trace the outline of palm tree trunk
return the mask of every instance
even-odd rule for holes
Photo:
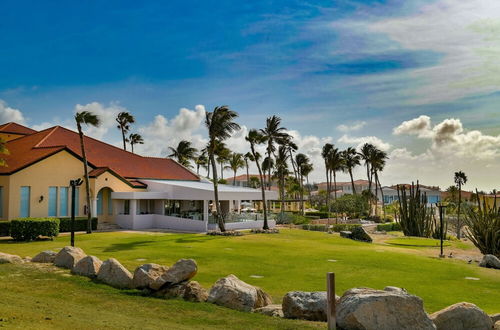
[[[460,239],[461,237],[461,229],[460,231],[461,227],[460,219],[461,203],[461,184],[460,181],[458,185],[459,187],[459,195],[458,202],[457,219],[457,238]]]
[[[221,232],[225,232],[225,228],[224,221],[221,210],[221,207],[219,202],[218,187],[217,172],[214,154],[212,152],[210,155],[210,162],[212,166],[213,175],[214,197],[214,202],[216,206],[216,213],[217,221],[219,228]]]
[[[197,175],[199,175],[200,164],[197,164]]]
[[[91,210],[92,212],[90,197],[90,187],[88,171],[88,164],[86,156],[84,141],[84,139],[82,129],[80,123],[77,123],[77,128],[79,133],[80,143],[82,155],[84,166],[84,177],[86,190],[87,212],[87,234],[92,233],[92,217]]]
[[[352,168],[348,168],[350,169],[348,170],[350,175],[352,187],[353,194],[356,194],[354,182],[352,172]]]
[[[135,144],[131,143],[131,148],[133,154],[134,152],[134,145]]]
[[[251,144],[251,150],[255,160],[257,167],[260,179],[261,190],[263,207],[264,220],[263,229],[265,230],[269,229],[268,225],[267,216],[267,211],[265,193],[265,189],[263,175],[260,164],[259,165],[258,157],[256,157],[256,155],[253,144],[252,146]]]
[[[221,160],[220,164],[221,170],[221,180],[225,179],[224,178],[223,170],[225,170],[223,168],[224,164]]]
[[[300,183],[300,188],[301,206],[301,215],[305,216],[304,207],[304,196],[303,181],[303,177],[301,173],[298,175],[300,176],[300,180],[299,185]]]
[[[327,212],[328,212],[327,217],[327,226],[326,230],[328,233],[330,226],[330,205],[329,201],[330,197],[330,184],[329,171],[327,163],[325,160],[326,181],[327,185],[327,194],[326,198]]]
[[[383,216],[385,220],[386,215],[385,212],[385,204],[383,192],[379,179],[377,170],[375,173],[376,182],[377,182],[381,193],[382,203]]]
[[[236,172],[236,170],[234,170],[233,180],[232,185],[235,186]]]
[[[334,169],[333,173],[334,189],[334,199],[336,202],[337,198],[337,191],[336,176],[336,172]],[[336,211],[336,224],[338,224],[338,211]]]
[[[122,127],[121,132],[122,132],[123,146],[123,150],[126,150],[126,141],[124,129]]]
[[[289,151],[290,159],[294,173],[294,176],[297,181],[298,179],[298,175],[297,171],[293,157],[293,154],[291,149],[289,147]]]
[[[248,161],[245,157],[246,169],[246,173],[247,183],[247,187],[251,186],[250,185],[249,169],[249,166]]]

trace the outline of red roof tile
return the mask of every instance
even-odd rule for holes
[[[128,179],[148,178],[155,179],[184,180],[199,180],[198,176],[171,159],[146,157],[135,154],[86,136],[84,140],[88,162],[94,168],[110,168],[119,175]],[[1,156],[6,160],[8,167],[0,168],[0,173],[11,173],[62,150],[66,150],[81,158],[80,142],[78,133],[62,127],[57,126],[7,142],[6,146],[11,154]]]
[[[14,134],[27,135],[32,134],[37,132],[37,131],[19,124],[12,122],[11,122],[0,125],[0,132],[3,133],[10,133]]]

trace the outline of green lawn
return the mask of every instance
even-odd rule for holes
[[[461,301],[473,302],[489,313],[500,312],[500,297],[497,293],[500,286],[500,271],[482,268],[459,260],[432,258],[400,247],[382,244],[362,243],[319,232],[283,229],[279,235],[253,234],[237,237],[223,237],[189,234],[96,233],[91,235],[77,235],[77,245],[88,253],[102,258],[115,257],[132,271],[136,266],[148,262],[170,265],[180,258],[193,258],[198,262],[199,271],[195,279],[208,288],[219,278],[232,273],[248,283],[259,286],[272,295],[275,302],[279,303],[286,292],[293,290],[325,290],[325,273],[336,272],[338,295],[349,288],[362,286],[380,289],[388,285],[404,287],[410,292],[423,298],[426,310],[432,312]],[[27,243],[0,242],[0,251],[25,256],[32,256],[45,249],[56,249],[68,244],[70,237],[60,237],[52,241],[43,241]],[[481,280],[469,280],[465,277],[479,278]]]
[[[436,239],[427,238],[413,237],[396,237],[398,238],[393,238],[386,241],[386,243],[394,245],[408,246],[419,247],[440,247],[440,240]],[[451,242],[447,241],[444,241],[443,244],[444,247],[451,246]]]

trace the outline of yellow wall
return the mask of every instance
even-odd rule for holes
[[[8,141],[24,136],[26,135],[20,134],[8,133],[4,133],[0,132],[0,138],[7,142]]]

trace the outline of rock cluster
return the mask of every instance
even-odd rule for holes
[[[46,250],[46,251],[41,252],[31,259],[32,262],[43,263],[54,263],[55,258],[57,254],[56,252],[50,250]]]
[[[20,257],[16,255],[13,255],[4,253],[0,253],[0,264],[11,263],[15,264],[18,263],[22,263],[23,261],[24,260]]]
[[[479,265],[481,267],[489,268],[500,269],[500,259],[495,256],[491,254],[485,254]]]
[[[354,227],[351,231],[341,231],[340,234],[341,237],[348,238],[355,240],[366,242],[372,242],[372,239],[362,226],[356,226],[358,227]]]
[[[475,305],[470,303],[460,302],[430,315],[430,317],[436,326],[437,330],[483,330],[491,329],[493,325],[492,319],[488,315]]]
[[[82,249],[76,247],[66,246],[57,253],[54,260],[54,264],[59,267],[71,269],[75,266],[78,261],[86,256],[86,255]]]
[[[261,233],[268,234],[277,234],[279,233],[279,229],[275,228],[269,229],[263,229],[260,228],[256,229],[251,229],[251,231],[249,232],[259,234]]]
[[[215,231],[209,231],[208,230],[207,235],[216,236],[243,236],[243,233],[240,231],[228,231],[222,232],[214,230]]]

